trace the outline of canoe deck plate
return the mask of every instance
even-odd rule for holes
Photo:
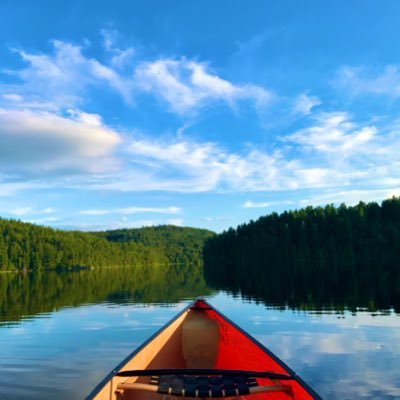
[[[196,376],[174,375],[163,375],[161,376],[152,376],[149,384],[158,386],[158,393],[178,396],[208,398],[237,396],[249,394],[249,388],[259,385],[254,377],[240,376]]]

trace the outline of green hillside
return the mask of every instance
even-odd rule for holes
[[[95,267],[148,265],[186,262],[191,263],[201,261],[203,244],[206,238],[211,236],[212,232],[190,228],[180,228],[169,226],[142,229],[112,231],[99,233],[92,233],[76,231],[63,231],[14,220],[0,218],[0,270],[29,270]]]
[[[204,242],[216,234],[208,230],[185,227],[180,227],[169,225],[147,227],[136,229],[121,229],[94,233],[98,236],[106,239],[111,242],[124,243],[132,242],[154,248],[161,249],[171,263],[192,263],[201,261]]]

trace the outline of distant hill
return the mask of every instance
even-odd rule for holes
[[[121,229],[94,233],[96,236],[104,238],[112,242],[123,243],[127,243],[131,242],[140,243],[147,247],[161,249],[171,263],[192,263],[201,261],[203,248],[205,241],[211,237],[216,236],[214,232],[207,230],[188,227],[180,227],[169,225],[161,225],[163,226],[145,227],[137,229]]]
[[[63,231],[10,219],[0,219],[0,270],[29,270],[119,266],[132,266],[177,263],[196,263],[202,260],[202,250],[205,239],[213,235],[213,232],[192,228],[180,228],[171,226],[137,229],[131,229],[93,233],[76,231]]]

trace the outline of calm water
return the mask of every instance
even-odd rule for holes
[[[86,271],[60,274],[55,273],[16,275],[0,275],[0,399],[49,399],[53,400],[82,399],[116,364],[185,306],[192,298],[202,295],[220,310],[268,347],[297,372],[326,399],[400,399],[400,315],[390,310],[359,311],[353,311],[325,309],[313,310],[311,305],[304,304],[302,308],[308,310],[290,309],[283,300],[273,306],[252,299],[248,292],[246,298],[210,288],[205,283],[200,269],[146,269],[134,274],[125,270]]]

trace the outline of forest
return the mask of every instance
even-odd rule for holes
[[[385,308],[394,307],[400,310],[400,198],[393,197],[382,202],[361,203],[349,207],[343,204],[339,206],[311,207],[263,216],[257,220],[230,229],[206,241],[204,249],[204,264],[206,281],[211,286],[258,298],[268,303],[279,302],[284,298],[288,304],[300,306],[303,302],[325,306],[341,303],[349,303],[348,298],[355,304],[362,304],[371,309],[377,306]]]
[[[176,263],[197,262],[201,259],[204,240],[212,235],[212,232],[193,228],[180,228],[172,226],[164,226],[157,229],[145,228],[146,232],[142,235],[138,229],[118,231],[96,232],[64,231],[8,219],[0,219],[0,270],[50,270],[59,269],[94,268],[113,266],[117,267]]]
[[[144,245],[147,247],[159,249],[163,251],[170,263],[198,263],[202,261],[202,253],[205,240],[216,235],[208,230],[195,228],[161,225],[163,226],[145,227],[138,229],[121,229],[96,233],[97,236],[102,237],[112,242],[123,243],[133,242]]]

